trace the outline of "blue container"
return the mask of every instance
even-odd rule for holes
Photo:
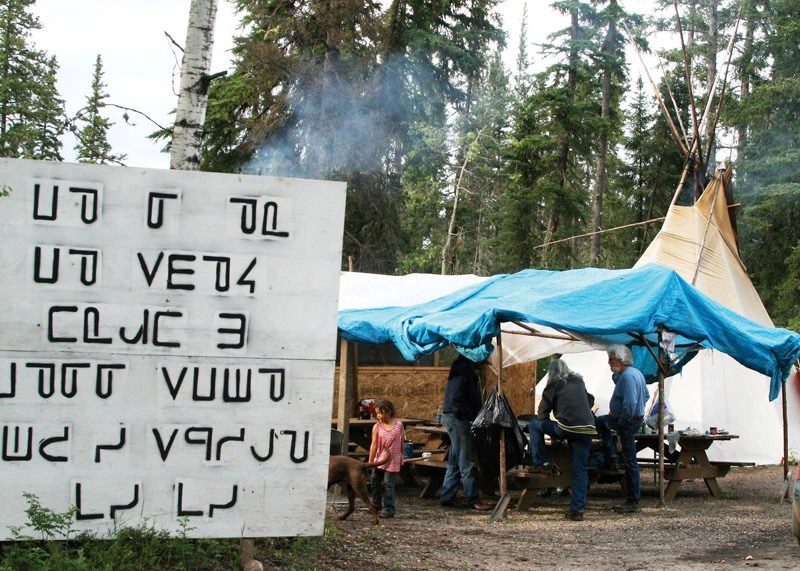
[[[407,458],[411,458],[413,455],[413,444],[409,442],[405,442],[407,443],[404,443],[404,457]]]

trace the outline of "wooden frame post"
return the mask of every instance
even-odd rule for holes
[[[353,381],[355,374],[353,368],[355,365],[352,355],[354,349],[348,341],[340,339],[340,360],[338,386],[337,413],[337,430],[343,433],[343,445],[347,447],[349,440],[349,423],[352,411],[352,397]]]

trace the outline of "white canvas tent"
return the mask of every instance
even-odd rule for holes
[[[703,432],[711,426],[725,429],[741,438],[708,449],[711,460],[755,462],[759,464],[777,464],[783,458],[783,425],[780,399],[770,402],[764,397],[769,381],[765,376],[746,368],[721,352],[704,350],[687,365],[679,375],[666,379],[665,395],[677,417],[675,423],[676,429],[694,428]],[[763,325],[772,326],[772,322],[748,276],[739,255],[724,190],[731,174],[727,172],[718,174],[693,206],[672,206],[659,233],[634,267],[653,262],[673,269],[702,292],[732,310]],[[564,356],[571,367],[585,376],[588,390],[594,394],[602,412],[607,412],[607,404],[613,389],[604,351]],[[790,383],[798,382],[797,375],[789,377],[789,448],[796,454],[800,446],[798,429],[792,430],[792,422],[797,423],[800,404]]]
[[[704,350],[687,365],[681,374],[667,380],[665,393],[677,415],[675,424],[678,429],[690,427],[702,430],[715,425],[741,437],[709,450],[711,460],[755,462],[761,464],[774,464],[781,460],[783,453],[783,428],[780,401],[768,401],[769,379],[739,364],[730,357],[718,351]],[[758,323],[771,326],[771,321],[738,256],[733,229],[728,216],[722,178],[717,178],[707,188],[702,198],[692,207],[672,207],[659,234],[636,265],[654,262],[672,268],[701,291],[732,310]],[[562,352],[572,368],[584,375],[589,391],[594,394],[601,413],[605,412],[613,386],[603,347],[576,341],[552,329],[540,328],[532,335],[510,322],[502,323],[504,367],[545,357]],[[398,276],[343,272],[340,284],[340,310],[408,306],[435,299],[487,279],[472,275],[448,276],[421,274]],[[789,419],[796,421],[800,406],[799,384],[797,392],[790,390]],[[798,449],[798,433],[790,431],[790,448]],[[794,374],[787,383],[800,382]]]

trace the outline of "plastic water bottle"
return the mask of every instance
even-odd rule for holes
[[[443,408],[440,404],[437,409],[435,419],[437,424],[440,425],[442,424],[443,412]]]

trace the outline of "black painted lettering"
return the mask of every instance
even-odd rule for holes
[[[92,224],[97,221],[99,209],[98,190],[91,188],[70,187],[68,192],[81,195],[81,220],[86,224]]]
[[[214,286],[216,291],[221,292],[229,292],[230,286],[231,262],[229,257],[225,256],[217,256],[205,255],[202,259],[209,262],[215,263],[215,282]]]
[[[267,451],[265,455],[259,453],[253,444],[250,448],[252,456],[259,462],[264,462],[268,460],[272,457],[274,450],[274,442],[278,437],[274,429],[270,429],[268,443],[267,447]]]
[[[127,335],[125,327],[120,327],[119,336],[122,341],[128,344],[136,344],[140,343],[146,345],[148,341],[149,317],[149,310],[143,310],[142,322],[137,332],[131,338]]]
[[[125,446],[126,442],[126,437],[127,431],[126,427],[120,427],[119,437],[116,443],[103,445],[97,445],[95,453],[95,463],[100,463],[101,459],[101,451],[106,450],[112,451],[115,450],[121,450]]]
[[[82,503],[82,484],[79,482],[75,482],[75,504],[76,512],[75,517],[77,521],[101,519],[104,517],[104,513],[84,513]]]
[[[178,198],[178,195],[174,193],[154,192],[148,192],[147,209],[147,226],[152,229],[160,228],[163,224],[165,204],[165,200],[174,200]]]
[[[216,460],[219,461],[221,460],[222,447],[225,443],[230,442],[244,442],[245,434],[245,429],[241,428],[238,436],[227,436],[220,438],[217,443],[216,450]]]
[[[291,436],[291,443],[290,458],[293,463],[303,463],[308,459],[309,447],[309,441],[310,433],[307,431],[304,432],[304,443],[302,455],[297,455],[297,431],[293,430],[282,430],[280,434],[286,434]]]
[[[212,367],[210,371],[210,375],[208,383],[208,392],[204,396],[200,391],[200,372],[199,367],[194,367],[193,372],[193,385],[192,400],[200,402],[209,402],[215,400],[216,388],[216,368]]]
[[[16,384],[17,366],[15,362],[10,362],[9,367],[9,389],[6,391],[0,391],[0,398],[14,398],[16,395]]]
[[[187,371],[187,367],[182,367],[178,378],[176,383],[173,383],[170,377],[167,367],[162,367],[162,374],[167,385],[170,394],[174,401],[179,393],[185,377]]]
[[[179,318],[183,316],[183,313],[178,311],[158,311],[154,314],[153,331],[153,346],[172,347],[181,347],[180,342],[176,341],[167,341],[161,340],[159,336],[161,319]]]
[[[223,335],[233,335],[236,339],[230,343],[218,343],[216,348],[223,349],[242,349],[245,345],[247,320],[245,315],[240,313],[219,313],[218,315],[220,319],[235,320],[239,322],[239,326],[231,328],[221,328],[217,329],[217,332]]]
[[[95,391],[98,397],[105,399],[109,398],[111,396],[113,388],[113,370],[124,370],[127,366],[123,364],[99,364],[97,367],[97,371]]]
[[[88,286],[94,285],[97,279],[99,256],[99,252],[95,250],[77,249],[72,248],[68,250],[70,255],[77,255],[81,257],[81,261],[80,280],[83,285]]]
[[[207,461],[211,461],[212,457],[212,446],[213,428],[209,427],[191,427],[186,430],[184,436],[186,443],[191,444],[204,444],[206,448],[205,459]],[[200,434],[200,437],[195,437],[194,434]]]
[[[116,512],[124,510],[131,509],[139,503],[140,485],[138,484],[134,484],[133,493],[133,497],[131,501],[126,504],[111,505],[110,510],[110,517],[115,520],[116,516]]]
[[[56,368],[54,363],[41,363],[31,362],[26,364],[26,368],[39,368],[38,379],[38,392],[39,396],[46,399],[51,397],[55,392],[55,370]],[[46,379],[45,377],[45,372],[50,372]]]
[[[50,445],[68,441],[69,437],[69,427],[64,425],[63,435],[44,439],[40,442],[39,449],[39,453],[44,460],[55,463],[67,462],[69,460],[67,456],[60,456],[48,453],[46,450]]]
[[[163,252],[160,252],[156,259],[152,269],[148,265],[142,253],[137,253],[137,258],[149,288],[152,287],[153,282],[164,256]]]
[[[172,446],[178,433],[178,429],[173,429],[166,444],[164,442],[161,436],[161,434],[158,428],[153,428],[152,432],[155,438],[156,444],[162,461],[166,461]]]
[[[33,427],[28,426],[26,430],[19,426],[14,426],[12,431],[12,426],[4,425],[2,433],[2,461],[29,461],[32,459],[33,441]],[[23,430],[27,435],[26,439]]]
[[[249,402],[251,398],[252,370],[248,368],[246,371],[246,379],[244,382],[244,392],[242,389],[242,370],[236,367],[235,374],[235,380],[231,381],[231,371],[227,367],[224,372],[223,391],[223,402]]]
[[[78,338],[74,337],[58,336],[55,332],[56,326],[55,321],[58,314],[65,313],[78,313],[78,306],[52,306],[48,312],[48,323],[47,338],[50,343],[76,343]]]
[[[55,221],[57,217],[58,201],[58,197],[59,189],[57,185],[54,185],[51,190],[50,201],[50,208],[49,212],[41,212],[40,207],[41,195],[43,192],[40,185],[37,182],[34,186],[33,219],[36,220]]]
[[[264,204],[263,208],[262,231],[262,235],[267,236],[283,237],[284,238],[289,236],[289,233],[285,231],[278,231],[278,204],[273,201],[269,201]]]
[[[34,266],[33,279],[35,283],[39,283],[52,284],[57,282],[59,277],[60,248],[56,247],[52,247],[52,258],[50,266],[49,276],[43,275],[42,266],[42,247],[37,245],[34,249]]]
[[[257,227],[256,212],[257,199],[249,198],[235,198],[233,197],[229,199],[231,204],[242,204],[240,223],[240,228],[243,233],[249,235],[254,233]]]
[[[237,285],[249,286],[249,292],[253,295],[255,288],[255,280],[248,279],[250,272],[255,268],[257,260],[256,258],[253,258],[250,263],[246,269],[237,281]]]
[[[67,398],[73,398],[77,392],[77,374],[79,369],[87,369],[91,367],[91,363],[63,363],[61,369],[62,369],[61,378],[61,394]],[[71,375],[69,374],[71,369],[72,371]]]
[[[221,504],[209,504],[209,518],[213,518],[214,512],[217,509],[227,509],[232,507],[236,505],[238,496],[238,485],[232,485],[232,494],[231,499],[227,503]]]
[[[189,510],[184,508],[183,503],[183,497],[184,483],[179,481],[177,488],[177,513],[178,517],[182,517],[203,516],[203,510]]]
[[[269,376],[270,388],[270,397],[272,401],[277,402],[283,399],[285,392],[285,369],[259,368],[259,373]]]
[[[178,267],[181,262],[194,262],[197,256],[184,254],[170,254],[168,257],[167,289],[182,290],[186,290],[190,291],[195,289],[195,285],[188,283],[176,283],[175,278],[179,275],[194,275],[195,272],[192,268]]]
[[[84,309],[83,340],[85,343],[100,344],[112,344],[112,338],[108,337],[99,337],[100,321],[100,314],[98,309],[94,307],[88,307]]]

